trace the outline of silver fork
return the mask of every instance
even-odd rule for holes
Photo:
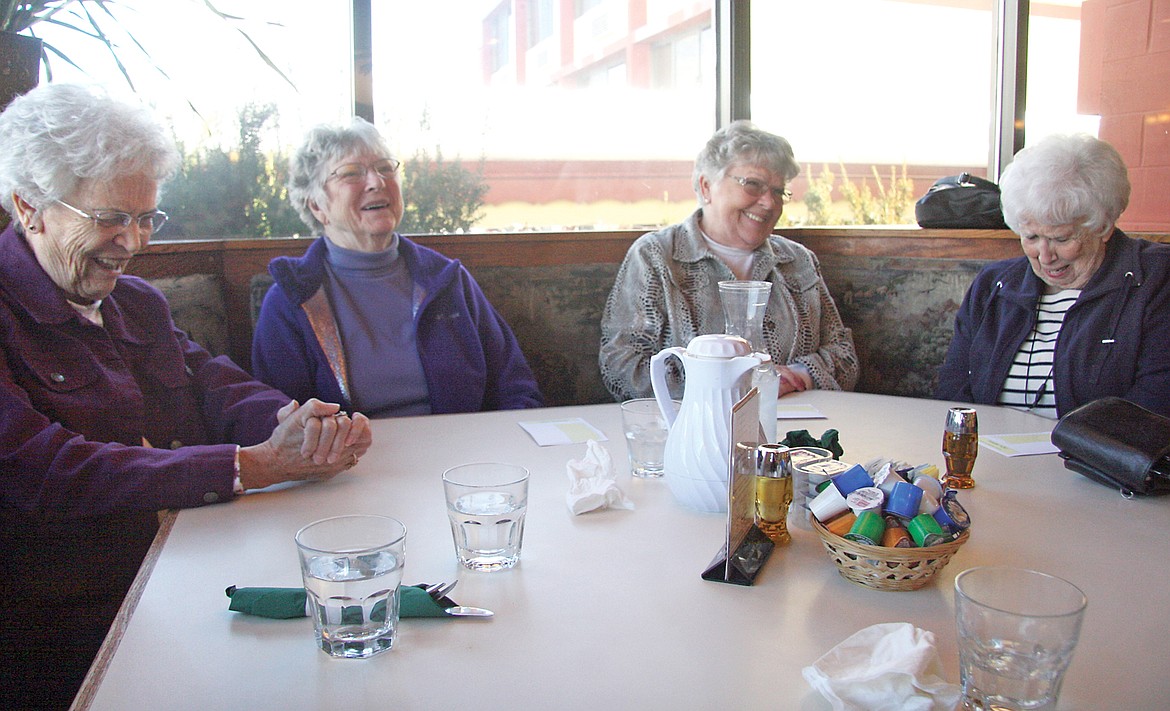
[[[450,591],[454,589],[458,582],[458,579],[449,583],[440,583],[428,585],[424,589],[432,599],[438,601],[447,595]]]

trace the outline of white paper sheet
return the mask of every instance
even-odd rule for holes
[[[796,419],[825,419],[826,417],[818,408],[811,404],[795,403],[787,403],[782,399],[778,402],[777,409],[777,420]]]
[[[580,417],[560,420],[531,422],[519,422],[520,426],[532,437],[539,446],[546,446],[584,443],[592,439],[598,441],[607,441],[606,435]]]
[[[1055,453],[1060,450],[1051,443],[1050,432],[1037,432],[1033,433],[993,435],[981,435],[979,439],[980,444],[1004,456],[1011,457]]]

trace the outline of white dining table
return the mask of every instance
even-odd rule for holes
[[[1089,599],[1084,628],[1061,695],[1060,709],[1163,709],[1170,703],[1170,507],[1170,499],[1127,498],[1064,468],[1057,454],[1008,457],[982,446],[973,472],[978,486],[959,495],[972,520],[971,538],[926,588],[901,593],[868,589],[841,578],[814,530],[794,526],[792,543],[776,548],[751,587],[702,580],[725,535],[725,516],[692,512],[675,501],[665,481],[631,478],[617,404],[561,408],[379,420],[374,423],[374,445],[357,466],[329,482],[289,486],[242,497],[231,503],[181,511],[165,525],[155,553],[74,707],[98,711],[134,709],[829,709],[831,705],[802,678],[802,670],[852,634],[876,623],[907,622],[934,634],[944,678],[959,683],[952,580],[965,568],[983,565],[1022,566],[1061,576],[1080,586]],[[397,517],[408,527],[405,583],[459,581],[453,599],[496,611],[490,620],[403,619],[394,649],[365,661],[331,659],[316,647],[310,619],[272,620],[229,612],[226,586],[301,586],[293,534],[312,520],[353,512]],[[473,461],[511,461],[531,469],[530,496],[521,561],[513,570],[491,573],[464,572],[455,559],[440,480],[445,468]],[[814,390],[781,401],[811,405],[825,417],[780,421],[779,432],[839,430],[845,461],[862,463],[877,457],[942,466],[941,438],[948,402]],[[636,507],[572,514],[566,502],[568,462],[585,457],[584,443],[540,447],[518,423],[581,418],[604,433],[620,487]],[[977,407],[982,435],[1049,432],[1054,422],[1009,408]]]

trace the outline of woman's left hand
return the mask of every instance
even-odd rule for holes
[[[799,369],[794,369],[787,366],[778,366],[777,370],[780,380],[779,394],[782,396],[794,392],[798,392],[812,389],[813,385],[810,377]]]

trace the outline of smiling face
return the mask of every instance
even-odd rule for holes
[[[404,205],[397,173],[385,178],[370,167],[387,157],[364,150],[348,154],[326,166],[326,176],[346,164],[359,164],[368,167],[364,178],[351,183],[334,175],[326,179],[324,190],[326,198],[323,205],[311,200],[309,206],[314,215],[324,226],[324,233],[338,246],[359,251],[380,251],[389,247],[394,231],[403,217]]]
[[[83,305],[108,297],[132,257],[149,242],[150,234],[133,220],[125,228],[99,229],[91,219],[82,216],[55,202],[25,222],[26,237],[39,263],[56,285],[64,291],[68,299]],[[157,209],[158,183],[152,178],[139,175],[121,177],[107,181],[81,180],[76,191],[63,200],[90,214],[103,210],[118,211],[137,216]]]
[[[1104,261],[1108,242],[1112,232],[1111,228],[1101,235],[1085,234],[1079,225],[1073,224],[1054,226],[1025,222],[1019,226],[1023,250],[1028,259],[1035,274],[1047,285],[1049,294],[1065,289],[1080,289],[1085,286]]]
[[[761,196],[755,197],[748,193],[736,178],[752,179],[782,190],[785,185],[784,177],[763,167],[742,163],[730,165],[721,179],[711,182],[704,175],[699,178],[700,193],[704,203],[701,222],[704,233],[718,244],[735,248],[753,250],[761,245],[771,234],[783,211],[783,201],[776,196],[772,190],[765,190]]]

